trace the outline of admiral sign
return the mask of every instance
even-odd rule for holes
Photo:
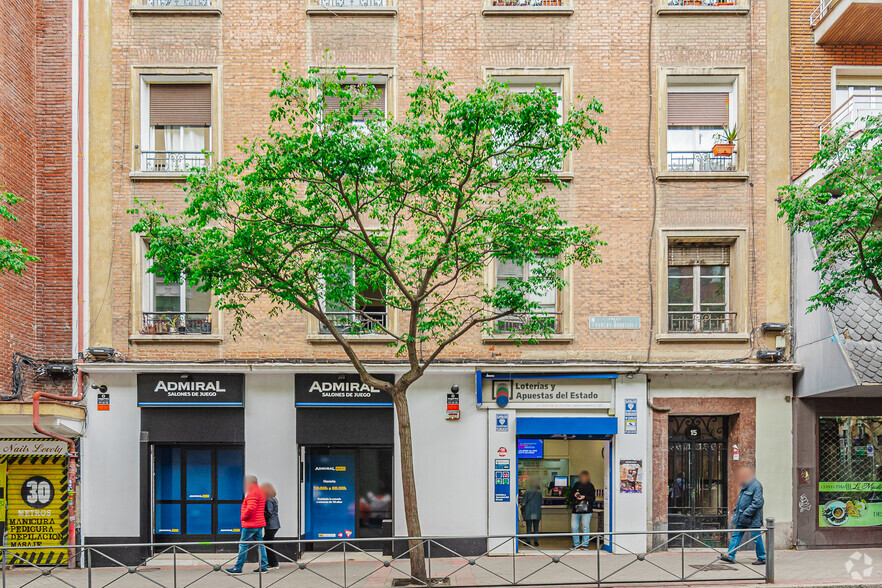
[[[296,374],[295,379],[295,406],[350,406],[354,405],[369,406],[392,406],[391,396],[387,393],[363,383],[358,374]],[[376,379],[393,384],[395,380],[394,374],[372,374]]]
[[[243,406],[244,392],[244,374],[138,374],[138,406],[224,406],[239,407]]]

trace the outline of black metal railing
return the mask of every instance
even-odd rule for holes
[[[387,311],[341,311],[337,312],[326,312],[327,316],[337,329],[341,333],[349,335],[384,334],[387,326],[388,315]],[[324,325],[320,323],[319,332],[322,334],[327,334],[331,331]]]
[[[391,0],[388,2],[385,0],[316,0],[316,4],[319,6],[333,8],[371,8],[382,7],[392,5]]]
[[[736,329],[735,320],[738,313],[727,311],[704,311],[700,312],[684,311],[668,311],[668,332],[673,333],[733,333]]]
[[[720,556],[729,552],[703,540],[708,534],[725,533],[728,538],[735,529],[615,532],[578,534],[554,533],[480,536],[347,538],[315,540],[274,540],[270,542],[200,542],[32,546],[27,548],[0,547],[0,578],[3,586],[43,586],[53,579],[59,585],[94,588],[112,586],[214,587],[243,585],[252,587],[289,586],[352,588],[376,585],[503,587],[564,585],[575,586],[603,586],[635,583],[661,585],[716,583],[723,585],[775,582],[774,519],[768,519],[764,528],[745,530],[737,549],[753,550],[755,541],[763,541],[767,552],[765,565],[750,565],[741,561],[721,565]],[[276,555],[281,567],[264,574],[251,573],[252,563],[244,575],[231,575],[227,570],[235,564],[237,546],[243,545],[253,557],[261,548]],[[413,550],[423,551],[427,580],[412,573],[409,558]],[[536,540],[567,545],[577,538],[592,547],[587,550],[566,547],[554,549],[532,545]],[[35,563],[47,560],[43,555],[61,550],[67,557],[54,557],[52,566]],[[473,546],[468,553],[461,553],[460,544]],[[67,561],[76,562],[78,569],[68,569]],[[697,544],[704,549],[689,549]],[[205,553],[212,548],[218,553]]]
[[[731,6],[737,3],[733,0],[668,0],[668,6],[709,6],[713,7],[720,6]]]
[[[737,152],[727,156],[718,156],[709,151],[669,151],[667,158],[667,170],[673,172],[720,172],[737,171]]]
[[[210,166],[210,156],[199,152],[163,151],[141,151],[142,161],[141,171],[150,172],[184,172],[196,169],[204,168]]]
[[[154,335],[206,334],[212,334],[211,312],[143,312],[142,317],[141,334]]]
[[[495,326],[495,331],[499,333],[504,333],[508,334],[525,332],[528,328],[531,332],[536,331],[550,331],[554,333],[561,333],[561,312],[541,312],[532,314],[517,314],[504,317],[496,321]]]
[[[212,6],[212,0],[142,0],[144,6],[165,7],[208,7]]]
[[[563,6],[563,0],[493,0],[492,5],[496,7],[532,7],[555,6]]]

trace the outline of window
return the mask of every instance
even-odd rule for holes
[[[363,112],[354,117],[354,124],[359,127],[364,128],[366,119],[375,116],[372,111],[379,110],[385,115],[388,111],[387,98],[387,91],[386,76],[372,76],[358,76],[354,82],[343,84],[345,89],[352,89],[353,92],[357,87],[365,85],[372,85],[377,93],[374,98],[367,103]],[[324,99],[325,105],[324,109],[325,113],[332,111],[336,111],[340,109],[340,99],[336,96],[329,96]]]
[[[381,288],[364,288],[356,291],[355,265],[351,265],[348,274],[349,285],[354,292],[350,299],[344,302],[325,301],[325,314],[341,333],[345,335],[358,335],[383,334],[388,324],[388,313],[385,301],[385,291]],[[319,324],[319,333],[327,335],[330,331],[325,325]]]
[[[735,313],[730,311],[730,262],[731,244],[697,243],[671,244],[668,249],[667,270],[667,296],[668,333],[729,333],[735,330]]]
[[[540,321],[544,321],[554,333],[561,333],[561,313],[559,307],[559,294],[557,289],[550,286],[543,292],[528,295],[528,300],[537,304],[537,309],[530,313],[509,315],[498,320],[496,324],[496,331],[503,333],[521,332],[535,315]],[[509,289],[511,281],[523,281],[528,279],[532,276],[529,264],[523,265],[501,260],[496,260],[495,285],[497,289]]]
[[[210,83],[149,83],[145,84],[146,104],[146,137],[141,137],[144,144],[141,149],[141,171],[182,173],[192,169],[201,168],[209,164],[209,157],[203,154],[203,150],[211,150],[212,99]]]
[[[673,76],[668,81],[666,122],[667,170],[674,172],[724,172],[737,170],[737,141],[731,145],[719,136],[728,128],[738,128],[733,78],[725,81],[714,78],[715,83],[709,84],[707,79],[699,79],[695,76]]]
[[[141,333],[149,335],[193,334],[212,334],[211,293],[198,290],[198,284],[189,283],[186,277],[177,282],[167,282],[160,276],[146,271],[152,264],[146,260],[145,269],[143,274],[142,315]]]
[[[818,455],[819,527],[879,527],[882,523],[882,453],[876,453],[882,442],[882,416],[820,416],[818,426]]]
[[[668,6],[701,7],[711,7],[734,6],[739,3],[737,0],[664,0]]]
[[[841,75],[836,73],[831,115],[826,118],[819,126],[822,133],[829,132],[842,125],[852,123],[855,131],[862,130],[861,119],[868,116],[875,116],[882,113],[882,76],[852,75]]]

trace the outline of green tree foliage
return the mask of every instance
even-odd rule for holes
[[[19,242],[0,237],[0,273],[5,273],[9,272],[20,275],[25,271],[27,263],[40,261],[38,258],[29,254],[27,249]],[[10,207],[19,202],[21,198],[9,192],[0,192],[0,219],[15,223],[19,220],[10,212]]]
[[[800,184],[780,188],[780,217],[785,217],[792,231],[810,234],[818,255],[813,268],[821,277],[820,291],[811,297],[811,310],[821,307],[829,308],[848,302],[848,293],[861,291],[882,298],[882,178],[882,142],[882,117],[868,117],[858,123],[863,129],[857,129],[851,124],[842,125],[833,132],[822,137],[810,170],[812,177],[821,177],[813,184],[808,180]]]
[[[561,118],[557,95],[542,86],[529,93],[513,93],[504,84],[489,81],[465,96],[455,93],[444,72],[433,70],[418,79],[403,117],[396,119],[370,108],[379,95],[370,79],[354,77],[341,69],[297,76],[283,69],[267,135],[240,147],[242,155],[189,175],[186,209],[175,215],[151,204],[140,205],[134,230],[147,236],[154,270],[172,281],[184,274],[213,292],[217,305],[235,315],[240,330],[259,299],[272,303],[271,314],[292,310],[308,313],[340,345],[365,383],[391,393],[398,417],[408,534],[420,536],[406,391],[444,351],[471,330],[493,331],[502,317],[516,316],[519,337],[545,337],[554,326],[538,309],[537,293],[564,286],[562,271],[567,265],[599,262],[597,228],[570,226],[560,215],[552,190],[564,188],[556,173],[565,157],[587,141],[602,143],[606,130],[596,119],[603,109],[597,100],[582,101]],[[369,375],[351,334],[383,334],[405,361],[406,370],[392,386]],[[485,281],[485,270],[498,259],[531,267],[529,272],[498,287]],[[380,302],[400,317],[399,324],[388,323],[369,310]],[[411,552],[412,574],[425,577],[421,547]]]

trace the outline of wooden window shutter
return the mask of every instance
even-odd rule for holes
[[[725,127],[729,125],[729,92],[696,92],[694,93],[668,93],[668,101],[667,114],[668,126],[706,126]]]
[[[668,252],[668,266],[717,265],[729,265],[731,248],[729,245],[706,244],[683,244],[670,246]]]
[[[150,84],[149,88],[150,106],[150,126],[168,125],[210,126],[212,116],[211,93],[211,84]]]
[[[382,84],[373,84],[377,91],[376,97],[367,103],[365,110],[366,111],[355,117],[355,120],[364,120],[368,111],[378,109],[386,114],[386,87]],[[329,96],[324,98],[324,108],[325,112],[339,110],[340,106],[340,98],[336,96]]]

